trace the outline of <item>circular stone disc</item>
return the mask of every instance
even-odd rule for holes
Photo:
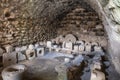
[[[65,37],[64,41],[66,42],[70,42],[68,41],[72,42],[76,42],[77,40],[75,36],[71,34],[67,34]]]

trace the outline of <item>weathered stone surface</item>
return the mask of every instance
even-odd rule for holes
[[[28,49],[32,50],[33,48],[34,50],[34,45],[30,44],[28,47]]]
[[[62,48],[65,48],[66,42],[63,42],[62,44]]]
[[[105,67],[110,67],[111,63],[109,61],[105,61],[103,62],[105,65]]]
[[[65,63],[69,63],[70,62],[70,58],[65,58],[64,61]]]
[[[98,46],[98,43],[94,42],[92,42],[91,45],[94,46]]]
[[[23,74],[26,69],[27,68],[23,65],[20,65],[16,64],[18,65],[13,65],[6,68],[2,71],[2,76],[3,80],[22,80],[23,78]]]
[[[86,41],[85,47],[85,51],[90,52],[91,52],[91,44],[87,42]]]
[[[66,42],[65,44],[65,48],[72,50],[73,48],[73,43],[71,42]]]
[[[120,40],[119,17],[119,0],[84,0],[85,1],[93,7],[92,9],[86,4],[82,2],[82,0],[53,0],[55,1],[47,0],[49,1],[43,0],[9,0],[1,0],[0,3],[0,45],[10,44],[17,45],[22,45],[32,43],[39,41],[49,40],[51,38],[56,36],[57,34],[55,33],[62,34],[60,33],[65,34],[72,33],[80,36],[80,39],[91,41],[95,41],[102,42],[104,37],[99,37],[101,34],[104,35],[104,31],[102,30],[99,31],[98,28],[96,32],[96,30],[94,26],[100,23],[101,25],[101,22],[99,21],[103,20],[104,21],[102,21],[108,34],[110,43],[110,49],[108,49],[112,51],[109,51],[112,57],[112,61],[115,65],[115,69],[116,68],[118,72],[120,72],[119,65],[119,56],[120,48],[119,50]],[[59,25],[59,18],[62,19],[62,15],[60,14],[68,12],[70,10],[74,10],[66,16],[60,23],[60,28],[58,26],[58,24],[56,27],[57,22]],[[110,10],[103,10],[105,9],[101,8],[105,6],[111,2],[112,2],[112,7],[108,8],[106,8]],[[77,4],[80,5],[77,9],[73,9]],[[94,8],[98,13],[99,15],[100,13],[100,17],[97,15],[93,9]],[[117,57],[118,62],[116,62],[115,63],[114,58]],[[83,30],[85,34],[85,35],[80,35]],[[88,34],[92,35],[95,35],[96,33],[95,39],[93,36],[89,36]],[[91,31],[92,31],[92,34],[88,32]],[[103,3],[102,4],[102,6],[101,5],[99,2]],[[114,17],[112,17],[108,15],[112,15]],[[101,18],[103,18],[100,20],[98,19]],[[94,27],[94,28],[90,28],[90,27]],[[93,32],[94,30],[95,32],[95,34]],[[73,13],[74,11],[75,13],[75,14]],[[60,29],[58,30],[57,30],[58,28]],[[103,45],[105,44],[103,43],[102,43]],[[106,11],[105,13],[103,12]],[[81,29],[78,28],[80,27]],[[84,15],[83,13],[84,11]],[[106,15],[107,13],[107,17]],[[48,28],[49,26],[49,30]],[[53,28],[54,26],[54,30]]]
[[[84,42],[82,41],[76,41],[76,44],[83,45],[84,45]]]
[[[37,42],[34,46],[35,46],[35,49],[39,47],[40,46]]]
[[[1,1],[1,8],[0,15],[1,15],[0,19],[1,23],[0,25],[2,36],[2,40],[0,40],[3,46],[5,44],[22,45],[32,43],[36,43],[36,42],[49,40],[57,35],[59,35],[59,32],[64,35],[68,34],[72,34],[76,35],[82,39],[81,35],[82,31],[86,30],[87,32],[92,31],[94,30],[96,24],[101,23],[98,16],[94,10],[87,4],[84,1],[80,0],[81,1],[75,0],[69,0],[63,1],[65,0],[56,1],[58,0],[52,1],[41,0],[31,1],[27,0],[21,1],[17,1],[12,0],[11,2],[9,1],[3,2],[5,1]],[[101,33],[104,33],[104,30],[102,29]],[[100,38],[99,42],[101,40]],[[19,2],[19,6],[18,3],[18,2]],[[91,38],[86,38],[89,39]],[[92,28],[93,26],[94,28]],[[39,4],[36,4],[37,3]],[[6,27],[3,27],[4,26]]]
[[[5,48],[7,53],[11,53],[13,50],[13,46],[9,45],[6,45]]]
[[[99,46],[94,46],[94,51],[102,52],[103,51],[101,47]]]
[[[15,50],[17,52],[21,51],[21,47],[16,47]]]
[[[25,78],[23,79],[31,80],[35,79],[42,80],[40,79],[47,80],[67,80],[66,77],[68,77],[64,74],[66,74],[66,67],[63,65],[59,65],[61,64],[58,60],[54,59],[42,59],[38,58],[40,59],[35,59],[31,61],[23,62],[23,65],[24,63],[27,67],[27,69],[24,74]],[[58,67],[56,70],[56,65]],[[58,75],[59,73],[59,77]]]
[[[36,49],[37,53],[37,57],[39,57],[44,56],[45,52],[45,51],[44,47],[40,47]]]
[[[79,51],[79,46],[78,45],[74,45],[74,51]]]
[[[85,50],[85,46],[83,45],[79,45],[79,51],[82,52]]]
[[[56,70],[58,74],[58,78],[56,79],[61,80],[67,80],[67,70],[66,66],[65,66],[61,64],[62,65],[57,65],[55,66],[55,70]]]
[[[65,41],[64,37],[61,35],[56,38],[55,39],[56,43],[59,43]]]
[[[96,11],[99,15],[101,18],[103,22],[103,24],[107,33],[107,34],[109,38],[109,42],[110,40],[109,45],[109,49],[108,49],[113,63],[116,68],[115,68],[118,73],[120,74],[120,68],[118,68],[118,66],[120,67],[120,65],[114,61],[114,57],[117,56],[118,59],[120,59],[119,56],[120,49],[115,47],[119,47],[120,43],[119,40],[120,42],[120,37],[119,33],[120,35],[119,31],[119,27],[114,27],[117,25],[115,24],[119,25],[118,23],[119,22],[115,20],[117,19],[118,21],[119,16],[116,18],[114,18],[116,19],[109,17],[113,15],[111,13],[115,14],[114,15],[113,17],[118,15],[119,11],[118,12],[117,14],[117,9],[119,8],[115,8],[118,7],[119,3],[119,0],[83,0],[85,1],[89,4],[90,4],[93,9],[96,10]],[[120,78],[120,76],[117,76],[115,75],[119,75],[118,74],[112,71],[113,73],[110,74],[113,76],[113,75],[115,76],[117,77],[113,77],[115,78],[111,77],[111,79],[116,80]],[[111,5],[109,5],[113,7],[111,9],[109,9],[107,5],[111,2],[114,2],[115,1],[117,2],[117,7],[115,3],[114,5],[113,3],[113,6]]]
[[[20,52],[16,52],[17,56],[17,58],[18,62],[26,60],[26,57],[24,53]]]
[[[16,53],[14,52],[13,52],[9,54],[8,53],[4,53],[3,56],[3,66],[6,67],[17,63]]]
[[[36,56],[35,50],[33,49],[27,49],[25,54],[26,54],[27,59],[30,60],[34,59]]]
[[[51,41],[47,41],[47,47],[50,48],[52,47],[52,42]]]
[[[91,67],[91,69],[97,70],[95,69],[100,70],[103,69],[101,67],[101,63],[97,61],[94,61]]]
[[[71,42],[75,43],[77,39],[76,38],[75,36],[71,34],[68,34],[66,35],[64,40],[66,41],[64,42]]]
[[[85,59],[84,58],[82,55],[80,55],[76,57],[75,58],[72,62],[73,65],[80,66],[81,62]]]
[[[4,51],[1,47],[0,49],[0,56],[2,56],[4,52]]]
[[[119,17],[120,10],[119,6],[120,6],[119,0],[110,0],[108,4],[108,7],[110,11],[112,20],[120,24],[120,15]]]
[[[21,49],[23,51],[27,50],[28,46],[22,46]]]
[[[107,80],[105,78],[105,74],[102,72],[97,70],[93,70],[91,73],[91,77],[90,80]]]
[[[17,45],[21,45],[33,43],[40,41],[48,40],[54,37],[56,37],[57,34],[56,33],[57,28],[56,24],[58,24],[59,19],[63,17],[59,17],[59,15],[72,9],[77,4],[78,4],[77,0],[69,0],[63,1],[65,0],[60,1],[56,0],[54,1],[38,0],[34,1],[28,0],[20,0],[14,1],[16,0],[12,0],[10,1],[0,1],[0,20],[0,29],[1,27],[0,31],[2,34],[2,38],[3,38],[0,42],[2,42],[2,46],[3,45],[10,43],[9,44]],[[80,1],[80,4],[82,4],[82,1]],[[10,35],[9,37],[7,36],[6,38],[6,35]],[[55,22],[52,21],[54,20]],[[12,41],[7,41],[10,40]],[[49,30],[48,28],[49,26]],[[54,26],[54,30],[53,28]],[[49,33],[51,34],[48,34]]]

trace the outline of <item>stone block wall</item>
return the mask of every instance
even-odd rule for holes
[[[53,27],[54,23],[52,23],[48,15],[45,17],[39,17],[43,14],[39,14],[39,11],[40,10],[35,10],[38,11],[38,14],[37,12],[33,11],[36,9],[37,6],[42,9],[44,10],[45,6],[44,8],[45,5],[41,5],[43,6],[43,8],[38,6],[38,4],[34,4],[37,2],[35,1],[29,0],[1,0],[0,3],[0,45],[3,46],[7,44],[10,44],[14,46],[21,45],[29,44],[32,43],[40,41],[49,40],[50,38],[55,36],[54,33],[55,35],[55,30],[56,28],[53,29]],[[37,1],[39,3],[44,2],[45,4],[45,0],[40,2]],[[34,14],[33,14],[34,12],[36,13]],[[46,4],[47,6],[47,3]],[[48,34],[49,33],[51,34]]]
[[[93,9],[89,8],[89,9],[84,7],[80,5],[78,5],[74,8],[68,13],[64,17],[59,24],[59,26],[57,32],[58,36],[59,35],[74,34],[77,38],[78,37],[79,40],[83,40],[89,42],[96,42],[100,44],[102,46],[107,47],[107,36],[105,31],[104,30],[104,26],[102,25],[102,21],[100,20],[98,15],[97,14]]]
[[[48,40],[52,38],[56,37],[56,28],[57,30],[56,24],[59,20],[58,21],[58,16],[63,13],[67,11],[71,10],[72,6],[73,7],[77,0],[0,0],[0,46],[3,46],[7,44],[10,44],[14,46],[21,45],[23,45],[40,41]]]
[[[18,46],[18,45],[26,45],[26,44],[35,43],[35,42],[43,41],[55,38],[58,34],[67,34],[68,32],[73,32],[73,34],[77,35],[79,37],[85,39],[85,38],[88,37],[88,34],[95,34],[95,35],[89,37],[89,39],[92,38],[93,36],[95,36],[96,38],[98,37],[101,40],[98,36],[96,37],[96,35],[98,35],[102,37],[105,38],[104,36],[104,31],[103,28],[96,31],[95,26],[96,25],[102,22],[99,19],[97,15],[93,9],[91,9],[89,5],[84,2],[83,0],[78,1],[78,0],[2,0],[0,1],[0,44],[2,46],[6,45],[6,44],[10,44],[14,46]],[[80,34],[84,34],[84,35],[80,35]],[[96,32],[94,33],[95,30]],[[78,5],[80,5],[79,7]],[[84,37],[85,35],[86,37]],[[98,40],[97,38],[96,40]]]

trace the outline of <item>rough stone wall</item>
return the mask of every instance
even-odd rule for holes
[[[79,5],[78,5],[70,11],[60,22],[58,25],[59,27],[57,31],[57,35],[60,35],[73,34],[77,37],[78,37],[79,40],[83,40],[89,42],[96,42],[100,44],[100,45],[105,47],[106,49],[107,45],[107,36],[105,31],[104,30],[104,26],[103,28],[102,22],[99,18],[99,17],[95,11],[91,8],[89,6],[89,9]]]
[[[56,28],[55,23],[56,25],[57,20],[55,20],[56,16],[61,13],[65,11],[69,10],[70,7],[63,9],[69,5],[73,4],[73,0],[59,0],[61,1],[54,0],[56,1],[50,0],[0,0],[0,45],[2,45],[2,46],[7,44],[11,44],[15,46],[18,45],[22,45],[32,43],[39,41],[48,40],[51,38],[56,36]],[[62,5],[63,7],[61,7]],[[53,21],[54,19],[54,23]]]
[[[11,44],[15,46],[20,45],[28,44],[33,43],[40,41],[48,40],[55,37],[60,34],[63,34],[72,33],[83,39],[92,40],[98,41],[98,42],[102,40],[104,44],[106,42],[104,42],[106,38],[104,37],[105,35],[103,28],[103,27],[100,29],[94,28],[97,26],[95,25],[101,24],[101,20],[100,22],[99,18],[93,9],[91,9],[89,5],[82,0],[78,1],[80,0],[1,0],[0,3],[0,45],[5,46],[3,45],[10,44]],[[89,33],[89,37],[88,35]]]
[[[0,0],[0,45],[2,45],[2,46],[7,44],[11,44],[15,46],[20,45],[28,44],[33,43],[40,41],[48,40],[52,38],[56,37],[58,26],[57,26],[59,22],[64,16],[63,14],[65,14],[72,10],[76,5],[80,5],[85,8],[87,8],[87,10],[91,10],[89,5],[88,5],[82,0]]]
[[[49,39],[50,37],[54,37],[55,32],[54,30],[56,29],[52,29],[51,25],[52,26],[55,24],[49,24],[51,23],[48,16],[48,19],[45,17],[42,18],[37,15],[37,11],[35,15],[33,14],[35,9],[36,9],[37,5],[35,7],[35,3],[36,2],[32,3],[32,0],[1,0],[0,3],[0,45],[12,44],[13,45],[22,45],[32,43],[39,41],[41,41]],[[50,33],[52,34],[47,34]],[[43,7],[42,9],[44,9]]]
[[[56,36],[56,32],[57,26],[56,26],[59,21],[59,19],[63,17],[64,16],[60,14],[63,14],[71,10],[77,4],[81,5],[88,8],[89,10],[89,6],[85,6],[85,2],[84,4],[83,0],[77,1],[79,0],[0,0],[0,45],[2,45],[2,46],[7,44],[11,44],[15,46],[20,45],[22,45],[32,43],[39,41],[48,40]]]
[[[88,41],[92,40],[96,42],[96,41],[100,42],[102,38],[103,43],[106,43],[104,42],[106,38],[104,37],[105,35],[103,28],[97,30],[95,28],[97,24],[101,24],[101,22],[99,19],[99,18],[93,9],[91,9],[89,5],[82,0],[1,0],[0,3],[0,46],[3,46],[7,44],[12,44],[13,46],[22,45],[33,43],[40,41],[48,40],[55,37],[60,34],[63,34],[72,33],[83,39],[87,39]],[[77,7],[79,7],[79,8],[75,8]],[[71,12],[71,13],[68,12],[72,11]],[[88,35],[89,33],[89,37]]]

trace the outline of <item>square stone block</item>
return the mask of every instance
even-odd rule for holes
[[[105,77],[105,75],[102,71],[94,70],[92,71],[91,72],[91,76],[90,80],[106,80]]]
[[[3,66],[6,67],[10,65],[15,64],[17,63],[17,59],[16,54],[17,53],[13,52],[9,54],[8,53],[4,53],[3,56]]]
[[[78,45],[74,45],[74,51],[79,51],[79,46]]]
[[[90,52],[91,52],[91,45],[86,45],[85,47],[85,51]]]
[[[85,47],[84,45],[79,45],[79,51],[82,52],[84,51]]]
[[[35,46],[35,50],[36,49],[40,46],[37,42],[34,46]]]
[[[9,45],[6,45],[5,48],[7,53],[11,53],[13,50],[13,46]]]
[[[21,51],[23,51],[27,50],[28,47],[26,46],[22,46],[21,49]]]
[[[38,48],[36,49],[37,53],[37,57],[44,56],[45,52],[44,47],[40,47],[42,48]]]
[[[21,51],[21,47],[15,47],[15,51],[17,52]]]
[[[102,52],[100,51],[102,51],[102,47],[98,46],[94,46],[94,51]]]
[[[73,49],[73,45],[72,42],[66,42],[66,44],[65,48],[72,50]]]
[[[26,51],[25,55],[26,53],[26,58],[29,60],[31,60],[35,58],[36,56],[35,50],[33,49],[30,49],[26,50]]]
[[[51,41],[47,41],[47,46],[48,48],[52,47],[52,42]]]
[[[25,60],[26,60],[26,55],[22,52],[17,52],[17,56],[18,62]]]

